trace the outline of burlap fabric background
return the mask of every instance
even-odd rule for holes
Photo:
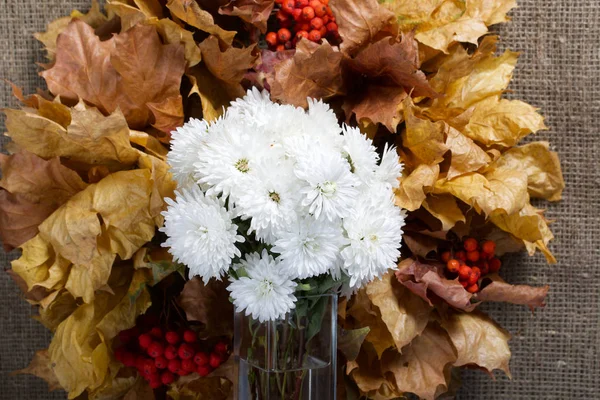
[[[560,154],[567,186],[563,201],[549,206],[548,215],[557,222],[552,226],[557,239],[551,247],[559,260],[559,265],[548,266],[541,257],[513,259],[503,273],[510,282],[538,285],[549,283],[551,287],[547,307],[533,316],[523,307],[504,305],[486,307],[488,311],[513,334],[512,382],[503,376],[494,381],[479,371],[464,372],[459,399],[600,399],[600,270],[597,266],[600,255],[600,144],[599,120],[600,115],[600,0],[520,0],[520,7],[512,12],[514,21],[497,29],[503,38],[500,46],[523,52],[511,88],[514,92],[511,97],[522,99],[541,108],[552,130],[538,134],[537,139],[548,140]],[[12,371],[25,367],[35,351],[47,347],[50,336],[40,324],[30,318],[34,311],[21,298],[17,288],[6,274],[0,272],[0,399],[64,399],[64,393],[48,393],[45,383],[34,377],[8,375]],[[32,37],[33,33],[44,29],[47,22],[68,13],[73,8],[88,10],[89,0],[0,0],[0,31],[1,77],[24,87],[25,93],[32,93],[41,83],[35,63],[44,61],[40,46]],[[8,85],[0,87],[1,107],[13,107],[18,104],[11,97]],[[16,255],[0,253],[0,264],[5,269]]]

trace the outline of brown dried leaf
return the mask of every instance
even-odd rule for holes
[[[454,307],[466,311],[471,311],[477,306],[471,303],[472,295],[467,292],[457,280],[449,280],[443,277],[442,273],[443,269],[443,265],[431,264],[433,265],[424,264],[417,260],[408,258],[404,260],[398,265],[398,269],[395,274],[398,280],[411,291],[428,302],[431,305],[433,305],[429,292],[430,291]]]
[[[457,130],[452,127],[448,126],[445,145],[451,150],[450,167],[445,178],[450,179],[469,172],[474,172],[479,170],[490,163],[491,159],[486,152],[469,138]]]
[[[450,195],[445,194],[441,195],[434,195],[428,196],[422,205],[428,212],[442,223],[442,231],[448,231],[454,227],[459,222],[466,222],[466,218],[461,210],[457,205],[456,198]]]
[[[208,33],[216,36],[227,45],[231,45],[236,34],[236,31],[225,31],[215,23],[213,16],[209,12],[202,10],[195,0],[169,0],[166,5],[173,15],[194,27]]]
[[[530,196],[534,198],[542,198],[551,201],[557,201],[561,199],[561,195],[565,185],[557,152],[549,151],[549,142],[535,142],[522,146],[512,148],[502,154],[489,168],[520,170],[525,171],[528,177],[528,191]]]
[[[137,8],[131,5],[118,1],[108,0],[106,8],[108,13],[116,15],[119,17],[121,28],[121,32],[124,32],[130,29],[136,25],[142,23],[147,20],[148,16],[144,12]]]
[[[196,277],[186,283],[182,292],[178,299],[178,303],[185,312],[189,321],[198,321],[204,323],[204,328],[200,334],[207,337],[226,335],[231,335],[233,328],[233,306],[229,300],[229,295],[226,289],[228,282],[212,280],[205,285],[200,278]]]
[[[454,313],[447,319],[441,322],[442,326],[447,332],[458,354],[458,358],[453,365],[458,366],[475,365],[491,373],[497,369],[503,370],[510,378],[509,363],[511,353],[508,344],[511,335],[483,313],[477,311],[470,313]]]
[[[427,119],[418,118],[415,114],[415,108],[411,98],[407,98],[404,102],[404,118],[406,122],[406,128],[402,133],[402,146],[410,151],[418,164],[425,164],[432,166],[440,163],[443,159],[443,155],[448,151],[448,147],[444,140],[445,125],[442,121],[434,122]]]
[[[12,374],[28,374],[36,376],[45,380],[48,384],[48,390],[53,391],[61,388],[61,385],[53,372],[51,366],[52,362],[49,356],[48,349],[44,349],[36,352],[28,367],[24,369],[16,371]]]
[[[181,43],[184,47],[184,52],[187,63],[186,67],[190,68],[198,64],[202,58],[200,49],[195,40],[192,32],[186,30],[170,19],[166,18],[160,20],[156,23],[156,27],[160,35],[165,42],[170,44],[177,43]]]
[[[273,99],[298,106],[307,107],[307,97],[319,99],[326,99],[343,94],[345,90],[341,72],[342,53],[336,50],[325,40],[321,45],[305,40],[301,40],[297,45],[296,52],[293,58],[284,60],[275,65],[275,73],[272,78],[267,80],[271,88],[271,95]]]
[[[329,4],[332,9],[339,27],[339,32],[342,39],[341,50],[345,53],[350,54],[370,43],[374,42],[380,38],[386,36],[396,36],[397,32],[397,27],[395,23],[395,15],[390,11],[378,4],[377,0],[331,0]]]
[[[405,346],[409,344],[415,337],[421,334],[427,325],[432,308],[425,302],[417,296],[412,294],[408,289],[404,288],[391,271],[378,280],[376,280],[367,285],[366,290],[368,297],[375,306],[378,307],[382,318],[393,338],[396,346],[399,351]]]
[[[447,333],[435,323],[430,323],[421,335],[417,336],[408,346],[404,348],[402,354],[394,350],[387,351],[383,356],[381,364],[384,373],[392,373],[395,385],[400,391],[413,393],[423,399],[433,400],[439,391],[446,391],[450,380],[450,370],[452,365],[458,358]]]
[[[223,86],[208,70],[204,65],[197,65],[195,68],[189,69],[186,76],[189,78],[193,86],[188,96],[196,94],[200,97],[202,109],[202,118],[208,121],[213,121],[223,114],[224,109],[230,104],[231,98]]]
[[[549,286],[539,287],[534,287],[526,285],[512,285],[505,282],[500,276],[494,274],[485,277],[482,283],[483,289],[475,295],[475,298],[480,301],[506,302],[516,304],[527,305],[532,311],[537,307],[545,307],[545,299],[549,290]]]
[[[274,7],[275,1],[273,0],[233,0],[219,9],[219,13],[225,15],[236,16],[259,29],[264,34],[267,30],[267,21],[269,18]]]
[[[403,101],[408,95],[402,86],[382,86],[370,84],[365,87],[363,92],[357,96],[346,96],[343,107],[345,113],[349,118],[353,113],[360,124],[367,125],[381,123],[391,132],[395,132],[398,125],[402,120]]]
[[[147,105],[154,117],[154,123],[151,125],[168,135],[160,139],[168,143],[170,140],[170,132],[183,125],[184,121],[184,114],[181,94],[179,96],[166,98],[162,101],[158,103],[147,103]]]
[[[435,184],[438,178],[440,170],[439,164],[431,166],[426,164],[420,164],[416,169],[402,179],[400,183],[400,187],[395,191],[395,204],[409,211],[413,211],[418,209],[426,198],[426,191],[428,192]]]

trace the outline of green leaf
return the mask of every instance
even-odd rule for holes
[[[338,331],[338,348],[344,355],[348,361],[353,361],[357,358],[360,351],[362,345],[366,337],[370,331],[370,327],[367,326],[362,328],[351,330],[345,330],[341,328]]]

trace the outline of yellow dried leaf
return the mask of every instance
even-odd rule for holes
[[[197,94],[200,97],[202,109],[202,118],[208,121],[214,121],[223,114],[225,107],[229,106],[231,99],[222,85],[212,75],[204,65],[197,65],[196,67],[189,69],[186,75],[190,80],[193,85],[189,95]]]
[[[156,26],[159,33],[165,42],[170,43],[180,43],[184,45],[185,58],[187,62],[187,68],[192,67],[198,64],[202,58],[200,49],[194,40],[193,33],[185,29],[170,19],[164,18],[156,22]]]
[[[121,31],[124,32],[130,29],[134,26],[147,20],[148,16],[143,12],[139,9],[129,4],[118,1],[112,1],[108,0],[106,8],[109,13],[117,15],[120,19],[121,23]]]
[[[457,222],[466,222],[466,218],[458,206],[454,196],[443,194],[441,195],[434,195],[428,196],[422,205],[427,211],[441,222],[443,231],[448,231],[454,227]]]
[[[41,307],[39,310],[39,316],[34,318],[38,320],[48,329],[54,332],[60,324],[63,321],[78,307],[75,299],[67,290],[61,290],[53,301],[45,308]]]
[[[549,142],[535,142],[522,146],[512,148],[502,154],[489,168],[504,169],[521,170],[525,171],[528,177],[528,191],[530,196],[534,198],[542,198],[551,201],[557,201],[561,199],[561,195],[565,185],[557,152],[549,151]]]
[[[455,366],[475,365],[486,370],[490,373],[497,369],[503,370],[510,378],[509,363],[511,353],[508,344],[511,335],[482,312],[475,311],[470,313],[455,313],[440,323],[447,332],[458,354],[458,359],[454,362]]]
[[[450,179],[469,172],[474,172],[479,170],[490,163],[491,159],[485,151],[470,139],[457,130],[448,125],[447,130],[446,145],[451,152],[450,167],[445,178]]]
[[[417,210],[426,198],[426,192],[435,185],[439,175],[440,169],[439,165],[435,165],[431,166],[426,164],[421,164],[407,176],[402,179],[400,183],[400,187],[395,191],[395,204],[404,209],[411,211]]]
[[[456,361],[457,356],[447,333],[435,323],[430,323],[421,335],[416,337],[411,344],[404,348],[402,355],[394,350],[387,351],[382,358],[382,369],[385,374],[392,373],[395,385],[400,391],[413,393],[423,399],[434,400],[439,387],[447,389],[450,379],[450,371],[452,364]]]
[[[416,160],[421,164],[431,165],[440,163],[443,159],[443,155],[449,150],[444,141],[445,124],[441,121],[435,122],[415,116],[415,108],[411,98],[407,97],[403,104],[404,116],[406,123],[406,128],[402,133],[402,145],[409,150]]]
[[[132,130],[131,129],[129,138],[131,143],[139,146],[143,147],[145,152],[164,161],[167,159],[168,149],[161,144],[161,142],[154,137],[144,132]]]
[[[393,338],[398,351],[411,342],[416,336],[420,335],[427,325],[432,307],[400,284],[392,272],[389,272],[379,280],[376,280],[368,284],[366,288],[367,295],[373,304],[378,307],[382,318]]]
[[[203,31],[216,36],[227,45],[231,45],[236,34],[236,31],[226,31],[217,25],[216,25],[212,16],[209,12],[202,10],[196,1],[192,0],[169,0],[166,6],[174,16],[184,21],[190,25]]]
[[[541,130],[547,129],[544,123],[544,119],[541,115],[537,113],[535,108],[523,102],[516,100],[499,99],[499,96],[492,96],[476,104],[471,119],[465,128],[464,133],[472,139],[487,146],[498,145],[505,147],[515,146],[523,137]]]
[[[393,337],[382,319],[379,309],[372,304],[365,290],[360,290],[353,298],[352,304],[347,313],[349,317],[353,318],[355,322],[352,326],[356,328],[368,326],[371,329],[365,339],[373,348],[378,358],[385,350],[395,345]]]

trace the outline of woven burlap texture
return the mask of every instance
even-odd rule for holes
[[[552,225],[556,239],[551,247],[560,262],[551,267],[539,256],[514,258],[502,273],[509,282],[536,285],[551,284],[551,289],[546,308],[533,315],[524,307],[505,305],[487,306],[486,310],[512,333],[512,381],[503,376],[494,381],[480,371],[465,371],[458,399],[557,399],[598,399],[600,395],[600,269],[595,264],[600,258],[600,162],[600,134],[598,126],[600,119],[600,2],[594,0],[522,0],[512,14],[514,22],[496,28],[502,38],[501,47],[523,52],[508,97],[521,99],[541,108],[551,129],[537,135],[537,140],[548,140],[560,155],[567,185],[562,202],[548,205],[548,217],[557,221]],[[19,291],[6,274],[0,275],[0,399],[64,399],[65,393],[48,393],[45,383],[34,377],[8,375],[12,371],[25,367],[35,351],[46,347],[51,335],[30,317],[35,313],[22,298]],[[88,0],[44,0],[32,1],[0,0],[1,18],[0,31],[1,77],[23,87],[26,94],[42,84],[36,63],[45,61],[40,46],[31,35],[43,30],[48,22],[75,9],[88,10]],[[18,104],[11,96],[8,84],[0,87],[1,107],[14,107]],[[0,264],[5,270],[15,255],[0,253]]]

